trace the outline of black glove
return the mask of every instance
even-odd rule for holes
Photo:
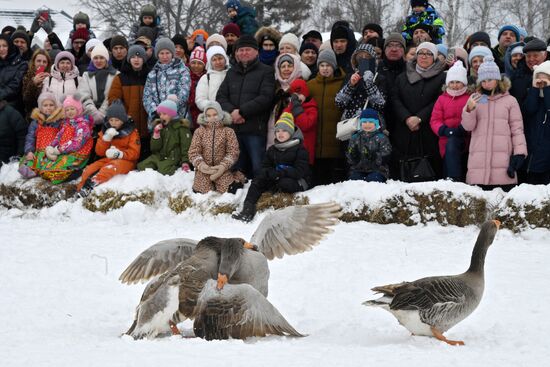
[[[281,172],[280,172],[275,169],[268,169],[266,173],[267,178],[270,180],[277,181],[281,176]]]
[[[525,155],[512,155],[510,159],[509,168],[508,166],[507,173],[510,178],[514,178],[515,176],[516,171],[520,169],[524,162],[526,157]]]
[[[302,103],[299,98],[296,94],[293,94],[291,97],[292,109],[292,114],[295,118],[304,112],[304,108],[302,107]]]
[[[30,28],[30,32],[32,32],[34,34],[38,32],[40,28],[40,23],[39,25],[38,18],[40,17],[39,15],[35,17],[32,23]]]

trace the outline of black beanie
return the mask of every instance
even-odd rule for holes
[[[472,44],[476,42],[484,42],[487,46],[487,47],[491,48],[491,43],[490,36],[485,32],[480,31],[472,34],[469,39],[469,45],[470,50],[472,48]]]
[[[380,38],[383,38],[383,30],[381,26],[375,23],[368,23],[370,24],[366,24],[363,28],[362,33],[363,35],[367,29],[373,30],[374,31],[378,34]]]
[[[11,38],[12,42],[16,39],[21,38],[19,39],[24,39],[27,44],[28,47],[30,47],[30,39],[28,35],[24,30],[19,30],[19,29],[17,30],[11,34]]]
[[[319,50],[318,49],[314,44],[310,43],[305,43],[304,41],[301,46],[299,52],[300,56],[305,50],[314,50],[317,55],[319,54]]]
[[[335,40],[336,39],[344,39],[348,40],[349,33],[348,32],[347,28],[346,28],[342,26],[337,26],[339,27],[335,27],[332,31],[330,37],[331,42]]]
[[[255,38],[251,35],[244,34],[236,42],[234,46],[234,51],[236,52],[239,48],[246,47],[250,47],[255,49],[258,50],[259,48],[258,44]]]
[[[127,49],[129,48],[129,45],[127,40],[124,36],[120,35],[115,35],[117,36],[113,36],[110,41],[110,50],[111,50],[116,46],[122,46]]]
[[[12,26],[8,25],[3,28],[1,32],[2,34],[7,33],[5,34],[11,35],[14,31],[15,33],[16,28]]]

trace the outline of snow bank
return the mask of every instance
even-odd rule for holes
[[[283,207],[288,205],[334,201],[342,205],[344,212],[343,220],[349,222],[361,220],[384,224],[399,223],[410,225],[432,222],[462,226],[481,223],[486,219],[495,217],[502,221],[504,227],[517,231],[530,227],[550,228],[550,186],[521,185],[506,193],[499,189],[484,191],[478,187],[444,180],[410,184],[391,180],[384,184],[352,181],[316,187],[306,192],[295,194],[265,194],[257,205],[259,210]],[[244,198],[249,184],[235,195],[212,192],[206,195],[193,193],[192,188],[194,173],[186,173],[180,170],[171,176],[164,176],[155,171],[149,170],[117,176],[105,184],[98,186],[87,199],[76,199],[73,183],[53,186],[37,178],[25,182],[17,172],[17,163],[2,166],[0,173],[0,206],[23,215],[61,205],[66,211],[71,206],[83,207],[93,212],[107,212],[124,208],[129,205],[155,212],[168,210],[177,213],[190,210],[198,215],[211,215],[228,214],[238,209]]]

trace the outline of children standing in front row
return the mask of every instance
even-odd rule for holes
[[[68,95],[63,102],[64,114],[65,118],[58,133],[51,143],[45,147],[45,157],[41,157],[37,165],[38,173],[41,177],[56,184],[78,177],[88,161],[93,146],[92,131],[92,124],[87,116],[83,116],[83,107],[78,95]]]
[[[101,158],[85,168],[82,174],[81,180],[77,187],[80,192],[81,196],[87,196],[94,187],[109,180],[114,176],[120,174],[125,174],[133,170],[136,166],[140,153],[140,136],[132,120],[128,118],[124,106],[120,100],[115,100],[107,110],[105,119],[95,147],[96,156]]]
[[[462,113],[462,126],[467,131],[471,131],[471,141],[469,147],[468,169],[465,183],[478,185],[485,189],[500,187],[504,190],[510,190],[517,182],[516,171],[522,166],[527,154],[526,140],[524,135],[522,115],[517,100],[508,93],[511,84],[508,78],[502,78],[499,69],[492,56],[486,56],[478,69],[477,92],[471,95]]]
[[[308,163],[309,159],[309,155],[303,145],[303,136],[300,130],[295,126],[293,117],[291,113],[284,112],[275,125],[275,143],[267,151],[258,176],[254,178],[249,189],[241,212],[233,215],[232,218],[247,222],[251,221],[254,217],[256,212],[256,204],[262,193],[271,190],[292,193],[307,190],[311,184],[311,170]]]
[[[37,176],[37,168],[38,164],[45,156],[45,148],[50,145],[55,138],[60,129],[63,119],[63,109],[58,104],[56,96],[50,92],[42,92],[38,98],[38,107],[33,110],[31,114],[32,121],[29,127],[25,142],[24,155],[21,160],[18,172],[25,178],[31,178]]]
[[[454,181],[464,181],[464,168],[467,156],[463,156],[467,150],[465,147],[465,130],[461,125],[462,115],[462,111],[469,98],[469,94],[467,90],[467,72],[460,61],[456,63],[447,71],[445,92],[438,97],[432,112],[430,123],[432,130],[439,138],[439,146],[440,154],[444,161],[444,176]]]
[[[195,168],[195,176],[193,186],[193,191],[201,193],[206,193],[213,190],[223,193],[228,192],[235,193],[238,188],[242,188],[243,186],[236,174],[230,171],[231,166],[236,162],[239,156],[239,144],[235,133],[233,129],[225,125],[231,124],[231,116],[226,112],[222,111],[221,106],[215,101],[206,103],[205,112],[198,116],[198,120],[199,128],[195,131],[188,154],[191,162]]]
[[[167,99],[158,105],[155,111],[159,114],[160,118],[153,121],[153,132],[150,147],[152,153],[150,157],[138,163],[137,168],[141,171],[150,168],[166,175],[172,175],[180,166],[184,172],[190,172],[188,152],[191,141],[190,123],[188,120],[178,117],[178,112],[177,97],[173,95],[169,95]]]
[[[378,112],[370,107],[361,112],[358,131],[354,133],[350,139],[346,155],[350,166],[350,180],[361,180],[369,182],[385,182],[389,175],[389,161],[391,153],[391,144],[388,137],[381,131]]]

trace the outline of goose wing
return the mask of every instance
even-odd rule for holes
[[[194,325],[195,334],[208,340],[217,339],[226,339],[230,337],[238,339],[244,339],[248,337],[263,337],[267,335],[295,336],[299,337],[304,336],[295,330],[278,311],[264,296],[251,286],[247,284],[226,284],[221,291],[216,288],[216,281],[210,279],[206,284],[198,300]]]
[[[118,279],[123,283],[128,284],[132,284],[147,280],[153,277],[166,272],[176,267],[181,262],[189,258],[192,254],[198,241],[184,238],[173,239],[161,241],[153,245],[141,253],[124,271]]]
[[[391,288],[388,286],[384,286],[386,290],[390,290],[390,292],[384,294],[394,296],[390,305],[390,309],[397,310],[417,310],[421,311],[434,308],[447,307],[464,303],[467,291],[466,286],[459,278],[452,276],[445,276],[443,277],[432,277],[420,279],[413,282],[406,282],[395,285]],[[377,287],[372,289],[379,292],[382,287]]]
[[[276,257],[281,258],[286,254],[292,255],[311,250],[315,246],[331,231],[331,227],[336,224],[341,213],[341,206],[333,202],[329,203],[289,207],[275,211],[267,215],[262,221],[252,236],[251,243],[257,246],[259,251],[264,254],[267,259],[271,260]]]

